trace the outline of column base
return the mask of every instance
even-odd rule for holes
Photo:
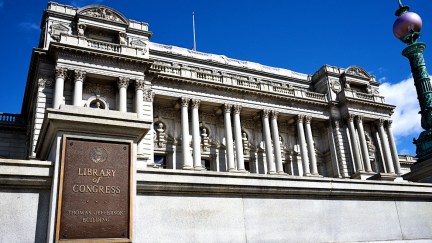
[[[372,172],[358,171],[360,172],[356,172],[353,176],[352,174],[351,178],[354,179],[367,180],[373,176],[374,176],[378,173]]]
[[[194,167],[193,170],[198,171],[202,171],[207,170],[205,168],[201,167]]]
[[[185,170],[193,170],[195,169],[191,166],[183,166],[182,169]]]
[[[277,173],[276,171],[270,171],[268,172],[267,173],[267,174],[274,175],[278,174]]]
[[[396,179],[398,179],[398,175],[394,173],[378,173],[368,178],[367,180],[372,180],[389,181],[401,181]]]

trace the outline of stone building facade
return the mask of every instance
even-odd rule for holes
[[[30,206],[23,206],[27,211],[36,206],[38,215],[31,218],[29,223],[36,233],[25,235],[11,233],[1,232],[3,240],[54,242],[55,221],[58,192],[61,136],[65,134],[106,138],[133,137],[134,151],[133,158],[134,242],[181,241],[213,241],[217,242],[276,241],[310,242],[329,241],[366,241],[418,239],[432,239],[432,226],[424,212],[431,213],[432,186],[404,181],[401,176],[406,170],[401,168],[392,130],[391,115],[395,107],[385,102],[375,78],[359,66],[343,68],[325,65],[313,74],[301,74],[293,71],[152,42],[148,24],[130,20],[114,9],[97,5],[78,8],[50,2],[43,16],[40,44],[33,52],[21,115],[3,115],[1,155],[6,177],[2,177],[2,189],[35,188],[30,196]],[[347,217],[354,210],[362,211],[358,228],[347,230],[346,223],[354,227],[353,216]],[[23,205],[22,201],[5,191],[7,204]],[[378,220],[387,220],[392,229],[376,228]],[[297,233],[310,227],[316,235]],[[414,217],[423,225],[419,229],[412,221]]]

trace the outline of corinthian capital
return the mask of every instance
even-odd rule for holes
[[[231,111],[232,105],[227,103],[225,103],[224,106],[224,112],[226,113],[230,113]]]
[[[181,106],[184,107],[188,107],[190,99],[185,97],[182,97],[181,100]]]
[[[271,111],[266,109],[267,110],[263,110],[262,113],[263,117],[265,118],[269,118]]]
[[[345,118],[348,123],[352,123],[354,121],[355,117],[355,115],[353,114],[349,114],[345,116]]]
[[[242,106],[238,105],[234,105],[233,107],[234,111],[234,114],[240,114],[240,113]]]
[[[75,70],[74,74],[75,82],[78,81],[84,81],[84,80],[86,76],[86,72],[78,70]]]
[[[192,99],[191,103],[192,101],[192,108],[194,109],[198,109],[200,105],[200,100],[198,99]]]
[[[271,112],[272,116],[272,120],[273,119],[277,120],[279,113],[278,111],[273,111]]]
[[[378,119],[377,122],[378,127],[382,127],[384,124],[385,120],[383,119]]]
[[[306,124],[310,124],[311,123],[312,117],[310,116],[305,116],[305,122]]]
[[[362,123],[363,117],[364,116],[358,115],[360,116],[356,116],[356,120],[358,123]]]
[[[135,80],[135,89],[138,90],[144,90],[145,86],[145,84],[144,80]]]
[[[303,123],[303,119],[305,118],[305,115],[298,115],[297,118],[297,124],[302,123]]]
[[[119,77],[117,84],[118,84],[118,88],[127,88],[129,84],[129,78],[121,77]]]
[[[58,78],[62,78],[64,79],[66,75],[67,70],[66,68],[58,67],[57,67],[55,71],[55,76],[56,80]]]
[[[388,128],[391,128],[392,126],[392,122],[394,121],[390,120],[387,120]]]

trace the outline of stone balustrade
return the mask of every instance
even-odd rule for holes
[[[211,83],[216,83],[223,84],[229,86],[239,87],[252,90],[266,91],[276,93],[283,95],[309,99],[326,102],[327,98],[325,94],[318,93],[301,89],[295,87],[291,87],[285,84],[278,83],[274,83],[269,81],[255,81],[244,79],[242,79],[225,74],[220,74],[208,73],[203,71],[190,69],[190,68],[177,67],[165,65],[163,64],[155,63],[151,65],[151,70],[164,74],[185,78],[201,80],[204,80]]]
[[[129,56],[145,58],[146,49],[145,51],[142,47],[135,47],[123,45],[107,42],[96,40],[80,36],[70,35],[66,34],[62,34],[60,38],[60,43],[65,44],[77,46],[86,48],[98,50],[122,54]]]

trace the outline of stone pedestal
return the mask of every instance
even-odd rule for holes
[[[410,181],[428,183],[432,183],[432,158],[428,158],[430,159],[422,160],[424,161],[414,163],[411,167],[411,172],[408,173],[403,175],[403,179]]]
[[[350,177],[353,179],[368,180],[370,178],[376,175],[376,173],[372,172],[356,172],[355,174]]]

